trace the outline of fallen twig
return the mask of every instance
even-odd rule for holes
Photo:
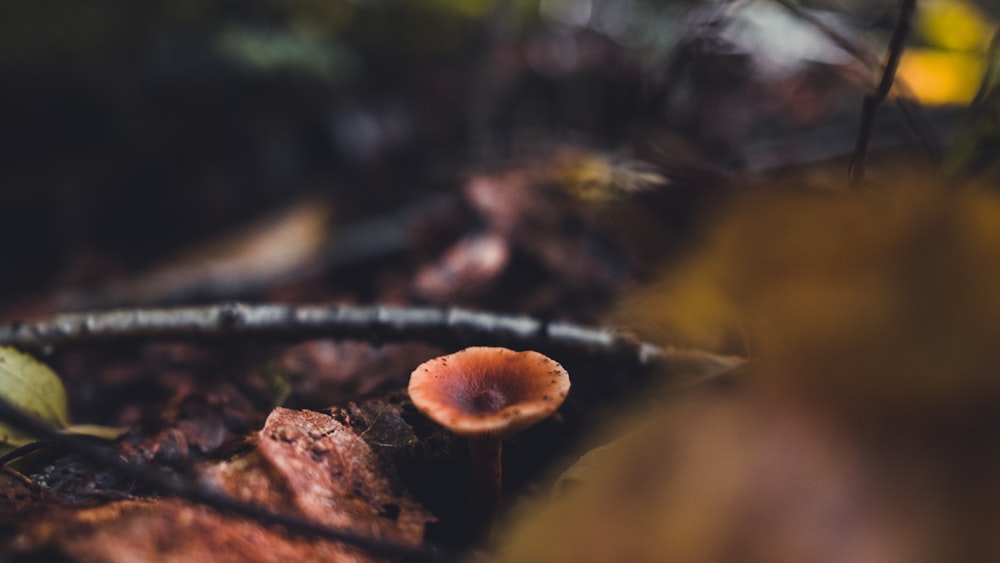
[[[0,396],[0,420],[28,433],[60,450],[73,454],[98,467],[109,469],[152,491],[175,497],[247,518],[264,525],[279,525],[292,534],[322,538],[351,545],[372,553],[415,560],[447,563],[460,561],[458,554],[437,546],[416,546],[357,533],[348,529],[330,527],[300,516],[275,512],[260,505],[237,500],[208,487],[185,482],[155,465],[139,465],[126,461],[111,450],[85,442],[78,437],[60,433],[49,425],[21,411]]]
[[[229,304],[155,309],[125,309],[102,312],[68,313],[41,321],[0,325],[0,344],[29,348],[99,341],[139,339],[200,339],[243,337],[292,341],[319,338],[357,339],[374,342],[418,340],[449,345],[471,344],[494,345],[533,345],[572,349],[598,355],[629,355],[642,364],[649,364],[665,354],[662,349],[614,330],[560,322],[546,322],[522,315],[509,315],[452,308],[420,307],[244,304]]]
[[[152,339],[179,340],[235,339],[293,342],[317,338],[359,340],[374,343],[413,340],[453,348],[474,345],[489,345],[536,349],[558,357],[562,354],[579,354],[610,359],[643,367],[657,367],[668,373],[696,373],[699,380],[709,380],[745,363],[745,358],[717,354],[702,350],[658,346],[641,341],[622,331],[561,322],[548,322],[521,315],[509,315],[452,308],[417,307],[247,304],[229,304],[155,309],[127,309],[102,312],[70,313],[37,322],[0,324],[0,344],[32,349],[47,349],[53,346],[113,341]]]

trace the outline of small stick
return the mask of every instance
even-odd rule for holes
[[[902,0],[899,13],[889,45],[887,57],[881,79],[874,92],[866,95],[862,107],[861,122],[854,153],[849,168],[849,181],[851,186],[855,188],[859,186],[864,182],[866,166],[867,152],[870,140],[872,124],[876,110],[888,95],[892,88],[899,62],[904,48],[905,40],[909,32],[916,5],[916,0]]]
[[[571,323],[546,322],[522,315],[509,315],[453,308],[331,305],[227,304],[154,309],[127,309],[97,312],[70,313],[35,322],[0,324],[0,344],[36,349],[60,345],[107,341],[146,339],[198,340],[236,338],[265,338],[288,341],[298,341],[316,338],[336,338],[378,342],[412,340],[451,345],[463,344],[545,346],[601,355],[631,357],[641,365],[652,364],[665,354],[664,350],[611,329],[588,327]],[[685,355],[684,351],[665,352]]]

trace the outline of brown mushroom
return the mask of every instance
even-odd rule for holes
[[[532,351],[519,352],[499,347],[471,347],[453,354],[432,359],[420,365],[412,372],[408,390],[413,403],[422,413],[454,433],[468,438],[472,468],[470,501],[485,523],[491,522],[499,505],[502,486],[501,443],[504,438],[530,426],[553,413],[562,403],[570,388],[568,373],[560,364],[542,354]]]

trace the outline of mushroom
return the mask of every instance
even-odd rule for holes
[[[470,501],[474,504],[474,512],[482,516],[484,523],[491,522],[499,505],[502,487],[501,443],[504,438],[530,426],[553,413],[562,403],[570,388],[568,373],[561,365],[545,355],[532,351],[519,352],[499,347],[470,347],[450,355],[434,358],[418,366],[411,374],[408,391],[416,408],[431,419],[454,433],[467,438],[472,465]]]

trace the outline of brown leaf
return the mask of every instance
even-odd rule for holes
[[[328,415],[316,412],[276,409],[267,420],[252,453],[207,466],[200,477],[229,496],[285,514],[299,514],[325,525],[391,541],[419,545],[423,540],[424,526],[434,518],[387,474],[378,457],[354,431]],[[302,561],[307,560],[374,561],[379,559],[353,547],[335,542],[288,535],[277,527],[267,527],[243,518],[222,515],[210,508],[174,499],[155,501],[117,501],[93,509],[50,504],[29,521],[19,526],[21,533],[14,545],[18,555],[30,557],[60,553],[75,561]],[[24,508],[16,502],[8,502],[12,509]]]
[[[421,343],[403,343],[374,346],[366,342],[342,341],[319,339],[286,348],[273,364],[285,377],[294,382],[293,395],[296,406],[319,408],[329,405],[343,403],[361,396],[370,395],[377,390],[388,386],[403,387],[412,367],[428,358],[441,354],[440,349]]]
[[[260,434],[258,451],[280,476],[291,497],[292,503],[305,515],[332,526],[350,528],[360,533],[416,544],[422,541],[425,524],[434,518],[408,494],[394,485],[367,443],[348,428],[327,414],[310,411],[298,411],[279,408],[272,412]]]
[[[216,562],[353,561],[371,561],[375,559],[361,552],[334,542],[288,537],[278,528],[267,528],[250,521],[222,515],[208,508],[173,499],[156,501],[120,501],[94,508],[52,510],[31,525],[17,538],[16,547],[28,557],[43,555],[51,557],[54,552],[76,561],[131,562],[151,561],[164,562],[186,562],[209,561]]]
[[[444,301],[451,299],[472,300],[485,294],[507,267],[511,255],[507,240],[501,235],[490,233],[480,233],[466,238],[458,242],[436,261],[421,268],[417,273],[414,280],[415,289],[419,295],[427,298]]]
[[[161,263],[136,277],[111,283],[96,294],[67,294],[62,299],[78,308],[119,303],[149,303],[193,294],[226,295],[268,286],[298,276],[315,262],[331,234],[333,209],[325,202],[313,199],[306,199],[222,237],[188,250]]]

